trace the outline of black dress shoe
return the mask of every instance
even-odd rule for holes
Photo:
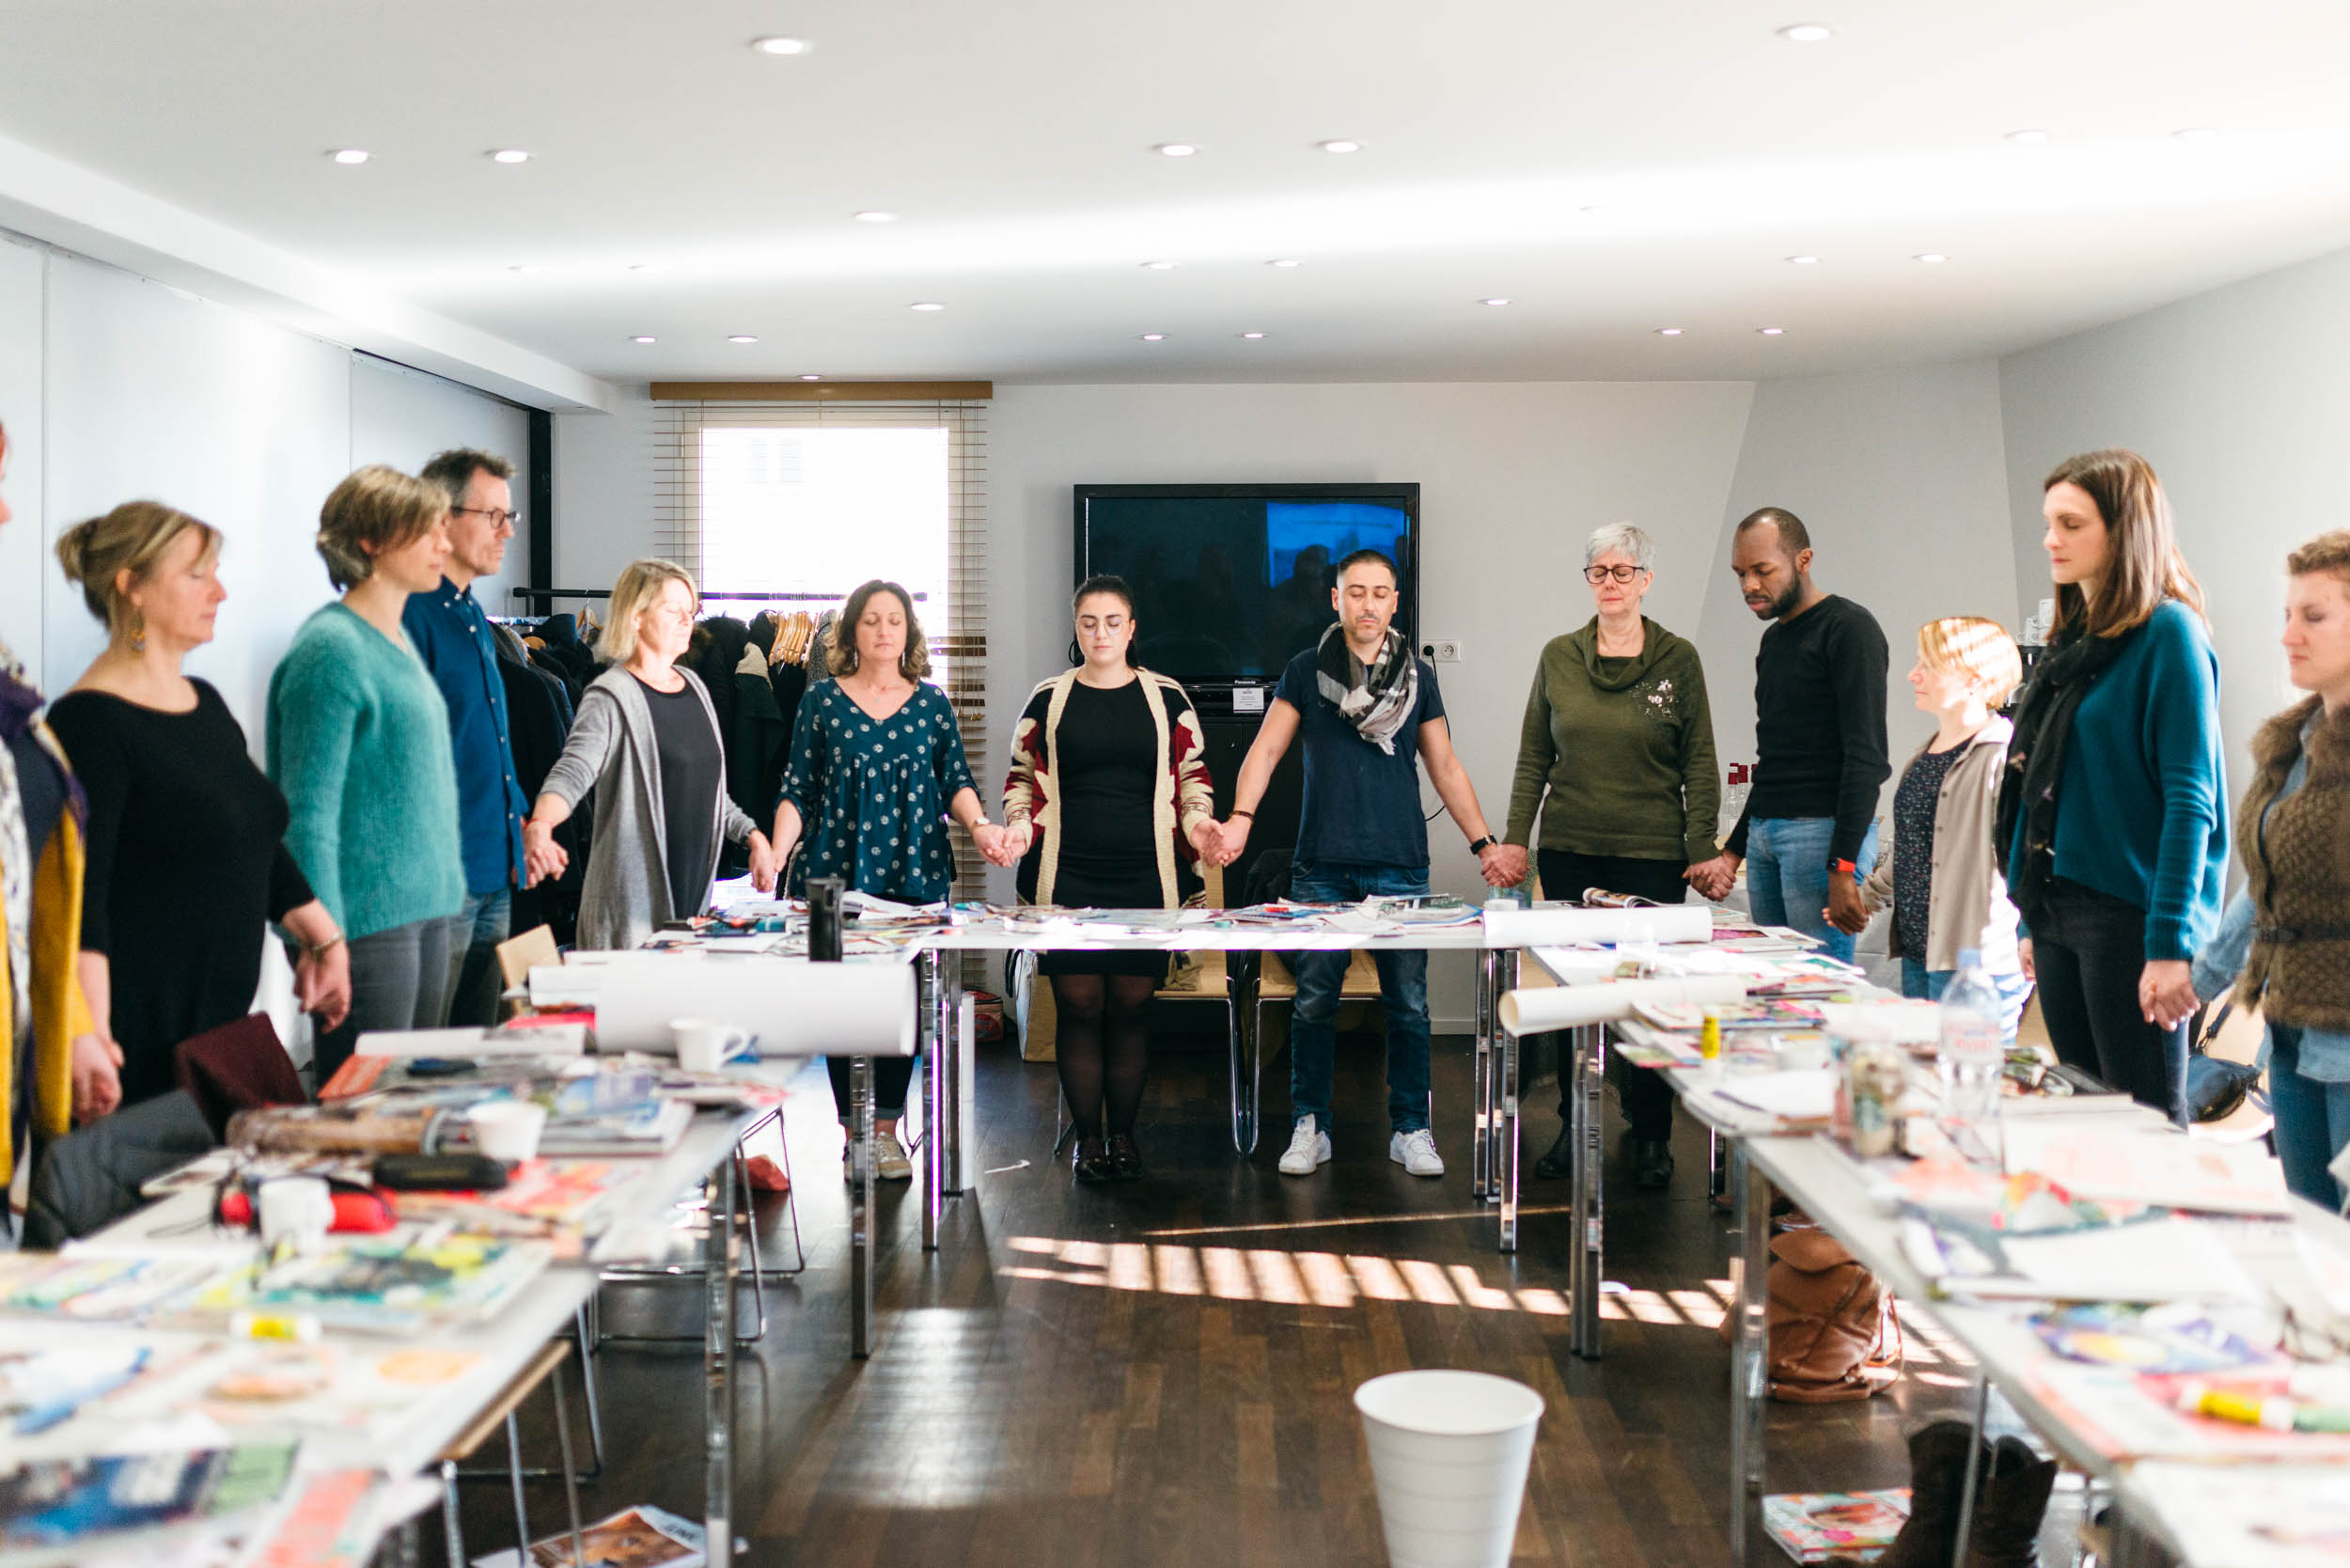
[[[1571,1173],[1573,1166],[1572,1134],[1569,1127],[1563,1124],[1551,1149],[1536,1160],[1533,1169],[1536,1175],[1543,1179],[1557,1179],[1566,1177]]]
[[[1636,1141],[1634,1152],[1634,1181],[1636,1185],[1647,1189],[1660,1189],[1668,1186],[1674,1169],[1674,1163],[1668,1142],[1663,1139]]]
[[[1077,1138],[1073,1144],[1071,1157],[1073,1176],[1079,1182],[1093,1183],[1113,1180],[1117,1173],[1107,1154],[1103,1137],[1096,1136]]]
[[[1106,1138],[1105,1158],[1113,1179],[1132,1181],[1141,1178],[1146,1169],[1134,1138],[1129,1134],[1112,1134]]]

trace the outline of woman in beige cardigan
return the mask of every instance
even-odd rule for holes
[[[2002,626],[1981,618],[1952,617],[1926,622],[1918,635],[1918,658],[1908,677],[1919,708],[1935,717],[1938,729],[1904,766],[1895,796],[1894,833],[1860,893],[1870,913],[1890,904],[1895,912],[1888,949],[1902,962],[1902,989],[1906,996],[1937,1000],[1968,952],[1976,952],[2003,1001],[2003,1031],[2011,1043],[2029,991],[2017,953],[2018,918],[1994,858],[1992,827],[2013,726],[1996,713],[2022,682],[2018,648]],[[1858,934],[1866,917],[1841,928]]]

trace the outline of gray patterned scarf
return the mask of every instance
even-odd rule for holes
[[[1317,687],[1319,694],[1356,729],[1358,735],[1388,755],[1395,755],[1394,739],[1418,707],[1418,662],[1402,635],[1390,626],[1377,659],[1368,666],[1352,653],[1340,624],[1334,624],[1324,631],[1317,650]]]

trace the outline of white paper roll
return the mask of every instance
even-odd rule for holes
[[[671,1021],[685,1016],[728,1022],[752,1032],[763,1058],[796,1056],[912,1056],[916,1048],[916,997],[913,966],[899,961],[813,964],[802,958],[736,956],[713,957],[691,953],[629,953],[603,964],[595,1002],[599,1048],[668,1054],[675,1050]]]
[[[1712,908],[1701,902],[1647,908],[1596,909],[1571,907],[1487,910],[1482,918],[1489,947],[1520,948],[1595,942],[1617,943],[1628,940],[1653,940],[1658,943],[1706,942],[1712,938]]]
[[[1639,1003],[1684,1003],[1709,1004],[1743,1001],[1747,994],[1743,976],[1720,975],[1630,980],[1591,984],[1511,990],[1502,996],[1498,1010],[1501,1026],[1514,1036],[1574,1027],[1625,1018]]]

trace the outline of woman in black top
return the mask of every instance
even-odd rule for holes
[[[1020,860],[1019,891],[1032,903],[1104,908],[1175,908],[1198,886],[1190,865],[1215,839],[1201,727],[1181,685],[1128,663],[1135,625],[1131,592],[1118,577],[1094,577],[1078,588],[1073,606],[1080,666],[1035,688],[1016,729],[1005,794],[1007,824],[1002,855]],[[1166,955],[1153,952],[1047,952],[1039,966],[1053,981],[1058,1027],[1056,1060],[1076,1129],[1072,1167],[1079,1180],[1138,1177],[1143,1168],[1132,1136],[1147,1070],[1147,1009],[1166,972]]]
[[[290,813],[282,794],[252,761],[242,729],[214,688],[180,673],[185,654],[211,640],[225,590],[216,573],[219,534],[197,519],[153,502],[133,502],[69,529],[55,546],[66,574],[110,633],[107,648],[51,711],[51,723],[88,796],[90,813],[81,940],[82,981],[101,1033],[118,1048],[122,1103],[135,1103],[174,1088],[177,1043],[247,1014],[255,1002],[268,922],[278,922],[303,944],[295,973],[299,1003],[331,1029],[350,1007],[349,957],[340,933],[282,842]]]

